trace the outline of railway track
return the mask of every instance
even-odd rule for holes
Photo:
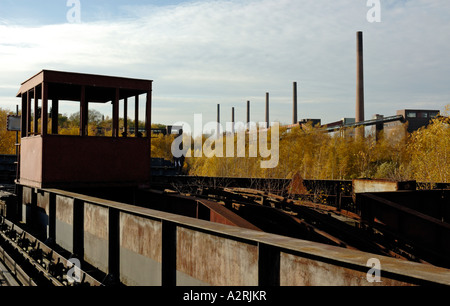
[[[20,284],[17,280],[14,275],[5,265],[1,260],[0,263],[0,287],[14,286],[20,286]]]
[[[24,286],[99,286],[102,284],[93,278],[85,272],[75,266],[74,262],[65,258],[25,231],[0,216],[0,259],[2,272],[2,284],[10,284]]]

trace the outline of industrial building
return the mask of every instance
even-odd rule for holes
[[[430,123],[432,119],[440,115],[440,111],[438,110],[415,109],[407,109],[403,110],[398,110],[396,115],[402,115],[404,119],[408,124],[408,132],[411,133],[421,128],[426,126]]]

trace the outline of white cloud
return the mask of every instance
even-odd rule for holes
[[[382,22],[377,24],[368,23],[366,1],[342,0],[338,1],[290,0],[245,0],[241,1],[201,1],[169,6],[134,6],[122,7],[127,13],[123,19],[76,24],[42,25],[38,27],[19,26],[10,20],[0,23],[0,64],[4,72],[0,77],[0,97],[11,95],[11,99],[0,98],[0,105],[11,105],[20,83],[43,68],[154,79],[154,104],[153,121],[169,124],[173,121],[191,121],[194,113],[203,113],[214,121],[217,103],[223,104],[223,115],[233,106],[237,108],[238,116],[245,116],[245,101],[252,100],[252,117],[258,120],[264,119],[264,96],[267,91],[271,93],[272,118],[289,122],[291,117],[290,101],[293,80],[299,82],[299,118],[321,118],[325,121],[335,121],[342,117],[352,117],[354,112],[356,68],[356,31],[364,30],[365,44],[366,118],[375,113],[389,115],[411,103],[429,102],[430,108],[435,108],[450,98],[448,86],[450,7],[447,1],[382,1]]]

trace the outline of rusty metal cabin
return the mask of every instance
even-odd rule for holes
[[[17,96],[22,99],[22,135],[20,153],[20,168],[18,180],[20,184],[38,188],[88,186],[123,184],[135,185],[144,184],[150,181],[151,153],[151,119],[152,81],[109,76],[43,70],[22,84]],[[90,103],[108,103],[112,103],[112,137],[88,135],[88,111]],[[58,135],[58,120],[49,120],[49,117],[58,118],[59,101],[75,101],[80,103],[80,121],[79,136]],[[126,117],[128,100],[134,98],[135,108],[135,131],[138,131],[139,111],[139,97],[146,94],[145,105],[145,134],[129,135],[126,120],[124,120],[123,133],[119,132],[119,106],[123,99],[124,117]],[[49,103],[52,109],[49,114]],[[35,116],[31,116],[33,108]]]

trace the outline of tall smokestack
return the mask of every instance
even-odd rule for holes
[[[297,111],[298,113],[297,104],[297,82],[294,82],[293,85],[293,124],[297,124],[298,122],[298,116]]]
[[[357,85],[356,100],[357,98],[356,105],[356,112],[355,121],[356,123],[364,121],[364,80],[363,57],[363,34],[360,30],[357,34]],[[361,136],[364,137],[364,127],[360,127],[362,128],[357,128],[357,136]]]
[[[266,127],[268,128],[270,127],[269,116],[269,93],[266,93]]]
[[[232,107],[232,131],[233,135],[235,131],[235,109],[236,108]]]
[[[247,126],[250,122],[250,101],[247,101]]]
[[[217,124],[216,137],[219,138],[220,136],[220,104],[218,104],[217,107]]]

